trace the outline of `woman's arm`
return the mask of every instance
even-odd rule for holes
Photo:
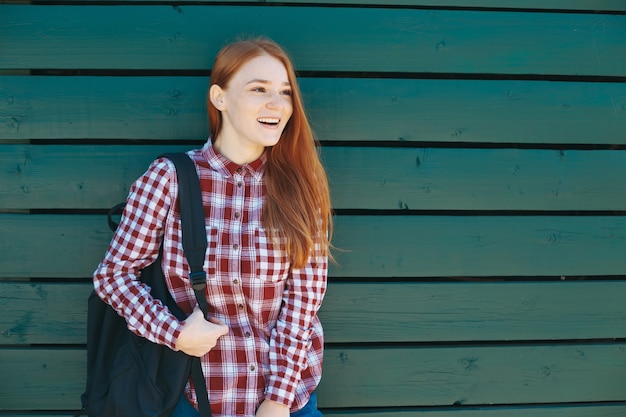
[[[171,162],[162,159],[153,162],[145,173],[135,181],[130,190],[122,218],[103,260],[98,266],[93,276],[94,287],[99,296],[116,310],[127,322],[128,328],[135,333],[157,343],[166,345],[174,349],[182,325],[159,300],[154,299],[149,292],[149,288],[139,280],[140,271],[156,260],[163,237],[166,218],[177,193],[175,169]]]
[[[301,379],[301,372],[306,366],[307,354],[309,350],[311,338],[318,311],[321,306],[327,285],[327,279],[328,257],[320,254],[320,248],[316,247],[316,256],[312,256],[305,267],[292,270],[287,280],[283,298],[283,306],[276,325],[271,334],[270,341],[270,374],[267,379],[265,399],[273,401],[290,406],[295,396],[295,391]]]

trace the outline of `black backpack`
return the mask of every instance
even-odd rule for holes
[[[77,416],[86,414],[90,417],[168,417],[183,394],[184,388],[191,374],[198,396],[201,417],[211,417],[208,398],[205,380],[200,364],[200,359],[149,341],[132,333],[127,327],[126,321],[94,292],[88,297],[87,342],[87,370],[86,391],[81,395],[82,409]],[[179,185],[179,202],[183,235],[183,246],[191,271],[190,276],[198,303],[206,318],[208,308],[205,296],[206,276],[203,266],[207,244],[204,221],[204,213],[199,182],[193,161],[184,152],[160,155],[174,161]],[[161,267],[161,248],[158,259],[141,272],[141,280],[150,286],[152,296],[162,301],[179,320],[184,320],[186,316],[175,303],[166,286]],[[108,217],[110,226],[114,230],[117,225],[111,220],[111,212],[125,204],[121,204],[113,208]]]

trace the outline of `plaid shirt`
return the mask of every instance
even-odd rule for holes
[[[290,268],[283,240],[271,241],[260,221],[265,194],[263,171],[265,156],[247,165],[239,166],[216,153],[209,140],[203,148],[188,152],[195,162],[200,178],[203,198],[208,246],[204,268],[207,273],[209,314],[225,322],[230,330],[202,360],[212,411],[215,416],[253,416],[260,402],[267,398],[289,406],[292,412],[303,407],[321,379],[323,344],[323,332],[317,313],[326,290],[327,274],[327,256],[313,255],[302,269]],[[163,241],[163,270],[168,287],[178,305],[189,314],[197,302],[187,277],[189,270],[182,249],[180,215],[176,204],[178,189],[174,165],[168,160],[159,159],[132,185],[121,222],[102,261],[94,274],[94,286],[100,297],[115,308],[127,321],[130,330],[150,340],[174,348],[182,325],[160,302],[149,295],[149,289],[138,281],[139,270],[154,262]],[[197,406],[194,386],[187,384],[186,395]]]

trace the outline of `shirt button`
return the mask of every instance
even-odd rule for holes
[[[237,251],[239,247],[239,246],[238,244],[234,244],[233,247],[234,250]]]
[[[243,172],[243,168],[242,167],[238,167],[236,171],[239,173]]]
[[[244,308],[245,307],[241,304],[238,304],[238,308],[239,310],[243,310]]]
[[[234,215],[236,219],[237,217],[237,220],[240,216],[240,213],[238,212],[237,211]]]
[[[245,332],[245,337],[250,337],[251,335],[251,333],[249,332]]]
[[[243,183],[242,181],[238,181],[237,184],[238,187],[242,187]]]
[[[251,365],[250,368],[251,371],[255,371],[256,368],[255,365]]]
[[[234,285],[237,285],[239,283],[238,279],[234,279],[233,282]]]

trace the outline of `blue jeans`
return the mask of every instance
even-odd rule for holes
[[[317,405],[317,397],[315,392],[313,392],[307,404],[301,409],[295,412],[290,414],[291,417],[322,417],[322,413],[318,410]]]
[[[177,404],[170,417],[199,417],[199,413],[188,401],[184,395],[183,395]],[[322,417],[321,412],[317,408],[317,397],[315,392],[313,392],[307,404],[302,409],[290,414],[291,417]]]

